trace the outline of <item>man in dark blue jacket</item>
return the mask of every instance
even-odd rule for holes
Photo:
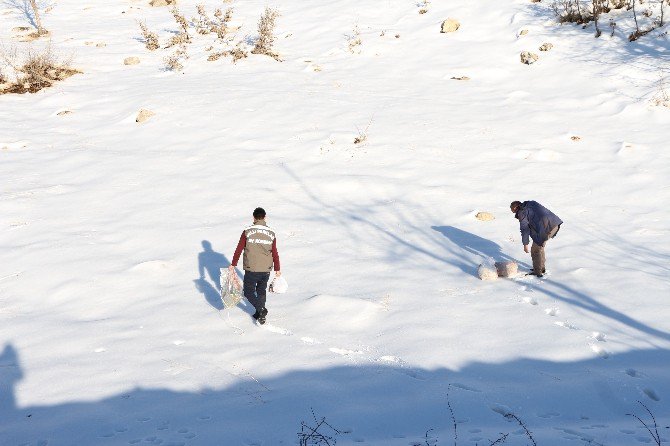
[[[536,201],[515,201],[511,203],[510,208],[520,223],[520,231],[522,235],[522,242],[524,246],[524,251],[528,253],[529,236],[534,241],[530,251],[533,264],[533,274],[541,278],[545,272],[545,255],[544,248],[547,241],[555,236],[559,230],[562,223],[561,219]]]

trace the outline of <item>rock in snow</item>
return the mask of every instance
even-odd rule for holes
[[[441,26],[441,33],[448,33],[457,31],[460,27],[460,24],[458,20],[451,18],[449,18],[443,22]]]
[[[495,219],[495,217],[492,213],[486,212],[479,212],[475,215],[476,219],[477,219],[481,221],[491,221]]]
[[[137,123],[142,123],[146,121],[150,118],[155,115],[155,113],[149,110],[143,109],[141,109],[138,114],[136,120]]]
[[[528,51],[523,51],[520,55],[520,59],[522,63],[529,65],[535,63],[539,58],[540,57],[536,54]]]

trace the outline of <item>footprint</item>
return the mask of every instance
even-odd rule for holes
[[[573,330],[578,330],[578,328],[568,322],[563,322],[559,321],[554,323],[555,325]]]
[[[644,390],[643,388],[643,393],[652,400],[657,402],[660,401],[660,398],[654,390],[649,388],[645,388]]]
[[[524,297],[523,300],[526,303],[534,306],[538,305],[538,303],[536,299],[532,297]]]
[[[603,359],[608,359],[610,355],[609,354],[606,350],[601,347],[597,345],[591,345],[591,350]]]
[[[187,433],[190,431],[186,428],[182,428],[177,431],[177,432],[183,434]]]
[[[481,393],[481,390],[478,389],[464,384],[456,383],[452,383],[451,386],[459,389],[468,391],[476,393]]]
[[[212,419],[211,416],[203,415],[204,416],[200,416],[197,418],[201,421],[210,421]]]
[[[625,372],[628,376],[636,378],[638,378],[641,376],[639,372],[637,370],[630,368],[625,371]]]
[[[602,342],[606,342],[606,336],[604,333],[598,332],[592,332],[592,338],[597,341]]]
[[[559,309],[556,307],[551,307],[553,308],[548,308],[544,310],[547,315],[551,316],[555,316],[559,313]]]
[[[115,431],[117,433],[123,433],[128,431],[129,429],[126,427],[119,427],[121,428],[116,428]]]
[[[329,350],[334,353],[345,356],[350,355],[359,355],[363,354],[363,352],[359,350],[351,350],[336,348],[330,348]]]
[[[290,336],[294,334],[290,331],[290,330],[279,327],[270,324],[266,324],[262,326],[267,330],[271,332],[287,336]]]

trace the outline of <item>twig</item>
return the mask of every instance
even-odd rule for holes
[[[519,417],[512,413],[505,414],[505,418],[512,418],[516,420],[519,424],[519,425],[523,427],[527,436],[531,441],[533,445],[533,446],[537,446],[537,444],[532,436],[531,432],[528,429],[525,424]]]
[[[457,444],[458,437],[457,430],[457,424],[452,406],[450,402],[449,394],[450,392],[450,384],[448,385],[447,396],[447,403],[450,413],[451,418],[453,423],[454,435],[454,446],[458,445]]]
[[[504,434],[501,434],[501,438],[500,436],[497,440],[491,442],[489,446],[494,446],[498,444],[503,444],[506,440],[509,435],[508,433]]]
[[[648,412],[652,419],[653,423],[654,432],[652,432],[651,428],[639,417],[635,414],[627,414],[628,416],[632,416],[638,420],[647,430],[652,437],[655,442],[658,446],[661,446],[661,441],[656,420],[652,412],[648,408],[645,404],[638,400],[638,403]]]

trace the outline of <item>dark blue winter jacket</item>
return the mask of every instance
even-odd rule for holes
[[[561,219],[536,201],[524,201],[515,215],[520,223],[520,231],[522,235],[522,239],[523,245],[529,245],[529,235],[536,244],[543,244],[548,240],[548,235],[555,227],[559,226],[563,223]]]

